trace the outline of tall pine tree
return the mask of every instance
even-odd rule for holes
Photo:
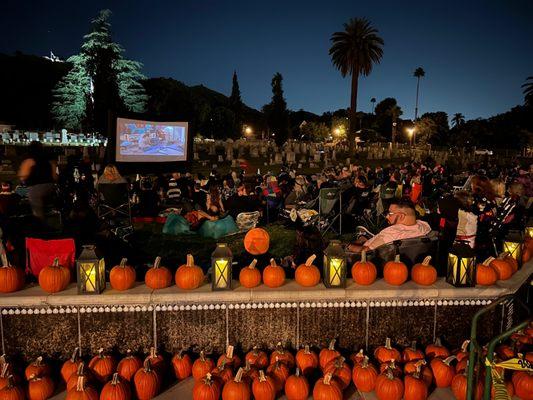
[[[269,130],[270,130],[271,134],[275,134],[275,140],[278,145],[283,144],[289,137],[289,115],[286,102],[283,96],[282,82],[283,78],[279,72],[274,75],[271,83],[273,96],[271,102],[263,107],[263,111],[265,114]]]
[[[243,106],[237,75],[235,70],[233,74],[232,85],[232,89],[231,94],[229,98],[229,104],[230,108],[233,112],[235,117],[235,124],[239,134],[242,126],[242,118]]]
[[[103,9],[92,22],[92,31],[86,35],[79,54],[68,59],[73,66],[69,73],[59,82],[55,89],[55,100],[52,109],[55,118],[58,123],[70,129],[93,129],[101,133],[107,133],[108,110],[119,112],[126,110],[136,112],[143,112],[145,108],[147,97],[143,87],[139,81],[144,78],[140,71],[142,64],[123,58],[124,49],[112,40],[109,19],[111,12]],[[76,111],[75,117],[69,116],[71,110]]]

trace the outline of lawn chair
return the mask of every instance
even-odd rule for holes
[[[120,183],[118,184],[98,184],[98,203],[97,210],[98,218],[108,223],[111,227],[111,232],[122,239],[133,232],[132,218],[131,211],[131,206],[129,198],[128,183]]]
[[[55,258],[59,258],[59,264],[69,268],[73,274],[74,269],[76,252],[74,239],[70,238],[63,239],[47,240],[32,238],[26,238],[26,273],[34,275],[37,279],[40,271],[45,267],[53,264]]]
[[[332,188],[328,188],[320,189],[318,198],[319,202],[318,211],[319,217],[318,228],[324,236],[330,229],[340,235],[342,234],[342,220],[341,216],[342,206],[341,189],[336,187]],[[338,231],[335,227],[338,220]]]

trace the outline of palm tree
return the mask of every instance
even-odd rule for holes
[[[463,124],[465,123],[465,118],[463,114],[461,113],[455,113],[453,118],[452,119],[452,123],[453,127],[458,127]]]
[[[374,113],[374,109],[376,101],[376,98],[372,97],[370,101],[372,104],[372,114]]]
[[[524,88],[523,93],[525,97],[524,99],[526,105],[533,106],[533,76],[531,76],[526,79],[526,82],[520,87]]]
[[[334,32],[331,37],[332,45],[329,51],[333,65],[340,71],[342,76],[351,75],[351,98],[349,114],[350,122],[350,128],[348,134],[350,145],[350,150],[353,150],[355,137],[356,127],[357,96],[358,88],[358,79],[360,75],[367,76],[371,73],[374,64],[378,64],[383,56],[383,48],[384,42],[382,38],[378,36],[378,32],[366,18],[353,18],[344,24],[344,31]]]
[[[416,101],[415,106],[415,121],[417,118],[418,114],[418,110],[419,90],[419,86],[420,78],[425,76],[425,72],[422,67],[418,67],[414,72],[414,77],[418,78],[417,79]]]

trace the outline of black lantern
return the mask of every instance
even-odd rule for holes
[[[211,258],[212,278],[212,290],[231,290],[232,286],[232,253],[226,243],[218,243],[216,248],[212,254]]]
[[[516,260],[519,267],[522,265],[522,252],[523,238],[522,234],[518,231],[510,231],[508,235],[505,238],[503,242],[503,252],[508,253],[510,257]]]
[[[524,233],[524,237],[527,239],[532,239],[533,237],[533,220],[529,220],[526,227],[525,228]]]
[[[327,288],[344,288],[346,285],[346,256],[339,240],[332,240],[324,252],[323,275],[323,282]]]
[[[475,271],[476,259],[474,250],[468,245],[464,243],[457,243],[452,246],[448,256],[447,275],[447,282],[456,287],[475,287]]]
[[[78,294],[99,294],[106,288],[105,273],[105,262],[103,258],[100,259],[96,254],[94,245],[84,245],[81,253],[77,261],[77,280]]]

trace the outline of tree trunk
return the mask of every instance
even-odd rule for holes
[[[355,146],[356,129],[357,107],[358,81],[358,68],[354,68],[354,72],[352,72],[351,93],[351,100],[349,116],[350,125],[348,133],[348,137],[349,143],[350,153],[353,153]]]
[[[417,77],[417,87],[416,94],[415,111],[415,121],[417,120],[418,114],[418,109],[419,91],[419,87],[420,77]]]

